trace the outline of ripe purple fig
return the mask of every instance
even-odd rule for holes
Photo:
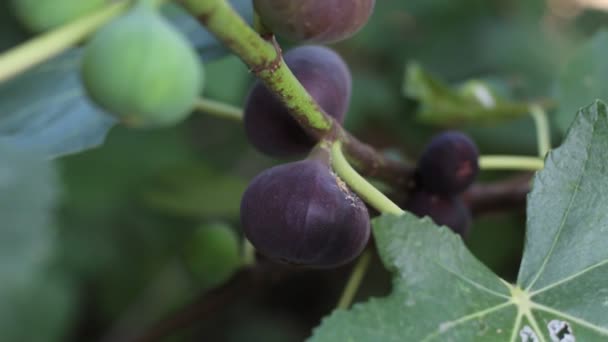
[[[274,157],[291,157],[306,154],[316,143],[299,125],[289,114],[288,110],[259,80],[253,86],[246,101],[244,112],[244,125],[246,134],[251,144],[264,154]],[[295,76],[326,113],[342,123],[350,101],[351,89],[351,77],[349,69],[340,56],[330,49],[320,46],[303,46],[288,51],[284,56],[286,64],[290,67]]]
[[[297,265],[320,268],[336,267],[349,262],[361,253],[368,241],[370,234],[370,220],[365,204],[332,172],[328,165],[318,160],[308,159],[274,167],[263,172],[252,181],[242,198],[241,207],[241,222],[246,236],[258,251],[275,261]]]
[[[478,160],[479,154],[477,147],[473,141],[466,135],[460,132],[452,131],[448,131],[435,136],[428,145],[420,158],[416,177],[419,187],[427,191],[438,194],[447,195],[457,194],[462,192],[472,184],[478,174],[479,168]]]
[[[373,12],[375,0],[254,0],[255,9],[262,19],[264,24],[272,31],[278,35],[295,42],[329,43],[343,40],[353,35],[365,25]]]

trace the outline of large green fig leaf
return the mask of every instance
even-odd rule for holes
[[[560,72],[558,78],[555,89],[555,95],[559,105],[559,110],[556,114],[556,122],[561,131],[565,132],[572,123],[574,119],[574,113],[582,107],[596,99],[608,100],[608,84],[605,80],[608,75],[608,60],[606,56],[608,53],[608,31],[600,31],[579,48],[575,50]]]
[[[73,50],[55,58],[0,86],[0,142],[10,144],[27,151],[35,151],[50,158],[78,152],[95,147],[103,142],[108,132],[116,121],[91,103],[84,94],[79,75],[79,66],[81,55],[80,50]],[[204,61],[221,57],[227,53],[226,49],[193,18],[176,5],[169,4],[162,10],[178,30],[187,36]],[[234,0],[232,5],[246,18],[251,20],[253,14],[251,2],[243,0]]]
[[[316,329],[311,341],[570,341],[608,341],[608,241],[605,237],[608,230],[608,188],[606,162],[608,158],[608,112],[605,104],[598,102],[580,111],[563,145],[548,155],[545,168],[537,174],[528,203],[528,223],[525,250],[517,283],[513,285],[502,280],[483,265],[468,251],[460,239],[446,228],[437,228],[428,218],[420,220],[408,214],[401,217],[384,216],[374,221],[374,233],[381,257],[386,267],[395,274],[392,295],[356,305],[349,311],[337,310]]]

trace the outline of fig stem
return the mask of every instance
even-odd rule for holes
[[[0,55],[0,84],[26,71],[35,66],[60,54],[78,43],[115,17],[119,15],[129,8],[131,1],[120,1],[109,5],[97,12],[83,17],[56,29],[38,36]]]
[[[293,74],[283,60],[279,46],[273,38],[264,39],[239,16],[227,0],[182,0],[182,2],[189,11],[195,15],[204,26],[247,64],[255,75],[264,82],[267,87],[279,98],[299,122],[303,123],[303,128],[310,134],[318,137],[330,131],[333,123],[331,119],[322,112],[320,108]]]
[[[534,120],[535,124],[538,144],[538,152],[540,157],[544,158],[549,151],[551,147],[551,141],[549,124],[547,116],[545,110],[539,105],[530,105],[530,114]]]
[[[194,110],[206,113],[220,118],[227,119],[232,121],[241,122],[243,118],[243,111],[241,108],[217,101],[206,98],[199,98],[195,104]]]
[[[538,157],[499,155],[486,155],[484,156],[480,156],[479,161],[480,170],[511,170],[534,171],[541,170],[544,166],[544,160]]]
[[[266,35],[262,36],[246,23],[226,0],[180,0],[181,4],[203,24],[207,29],[211,33],[245,63],[255,75],[289,110],[290,114],[310,136],[319,141],[323,139],[339,139],[344,142],[345,153],[349,161],[364,175],[384,181],[397,187],[402,187],[408,183],[412,176],[414,168],[410,165],[402,162],[390,160],[370,146],[363,143],[351,135],[336,122],[324,112],[292,73],[283,60],[280,47],[272,35]]]
[[[337,309],[347,310],[350,306],[353,301],[355,295],[361,284],[369,266],[371,261],[371,254],[370,250],[365,250],[358,260],[352,271],[339,301],[337,305]]]
[[[366,202],[377,210],[382,213],[387,213],[396,215],[400,215],[405,212],[358,173],[354,170],[346,159],[342,151],[342,144],[340,141],[336,141],[332,146],[332,165],[334,170],[343,181]]]
[[[250,266],[255,264],[255,248],[251,243],[250,241],[245,238],[243,238],[243,251],[242,249],[243,264],[246,266]]]

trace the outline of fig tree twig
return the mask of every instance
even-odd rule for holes
[[[185,306],[167,317],[159,321],[133,341],[136,342],[148,342],[161,341],[175,332],[188,327],[198,321],[203,320],[206,316],[211,315],[219,310],[240,296],[245,295],[252,289],[251,282],[256,272],[260,271],[252,267],[250,268],[243,268],[236,273],[229,281],[220,287],[202,294],[196,299],[189,303]]]
[[[526,197],[530,189],[532,173],[524,173],[511,178],[493,183],[483,184],[477,183],[470,188],[463,196],[465,201],[470,208],[474,216],[478,216],[489,213],[510,211],[516,209],[524,210],[526,203]]]
[[[292,73],[283,60],[281,50],[273,36],[269,35],[261,36],[243,20],[226,0],[181,0],[182,4],[219,40],[244,62],[255,76],[269,88],[288,109],[293,118],[298,121],[307,134],[319,141],[323,139],[333,140],[338,139],[343,142],[345,155],[357,170],[366,176],[375,178],[396,186],[401,186],[408,183],[413,173],[413,167],[406,163],[390,160],[370,146],[361,142],[345,130],[330,116],[325,113]]]
[[[301,272],[307,272],[305,268],[288,267],[272,263],[259,262],[257,264],[239,269],[226,283],[212,290],[202,293],[195,299],[152,325],[137,338],[124,340],[131,342],[151,342],[164,341],[170,336],[178,331],[185,329],[218,313],[238,299],[254,295],[260,290],[279,282],[287,276]],[[117,341],[124,341],[120,337]]]

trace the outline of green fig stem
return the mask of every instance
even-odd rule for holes
[[[346,159],[342,151],[342,143],[336,140],[331,147],[331,155],[333,169],[344,182],[365,201],[380,212],[386,214],[402,215],[405,212],[353,169]],[[350,306],[368,268],[372,254],[367,249],[360,257],[352,272],[339,301],[337,307],[339,309],[346,309]]]
[[[255,264],[255,248],[251,243],[250,241],[245,238],[243,238],[243,248],[242,252],[243,264],[245,266],[250,266]]]
[[[356,193],[366,202],[380,212],[396,215],[401,215],[405,212],[353,169],[346,159],[342,151],[342,143],[336,140],[331,147],[331,151],[332,167],[339,177]],[[369,257],[364,254],[360,259],[357,265],[354,269],[339,302],[338,307],[345,309],[350,305],[366,271],[369,263]]]
[[[366,202],[380,212],[397,215],[401,215],[405,212],[358,173],[354,170],[346,159],[342,151],[342,144],[339,140],[333,143],[331,148],[332,164],[334,170],[343,181]]]
[[[332,120],[324,114],[316,103],[299,82],[283,61],[280,49],[274,41],[268,41],[264,39],[254,30],[238,15],[226,0],[183,0],[182,2],[191,10],[208,29],[212,33],[247,64],[255,75],[263,81],[279,98],[283,102],[298,121],[307,123],[304,128],[313,131],[328,132],[332,126]],[[288,97],[291,101],[285,101]]]
[[[540,157],[544,158],[551,148],[551,141],[549,124],[547,116],[545,110],[539,105],[531,105],[530,108],[530,114],[534,120],[535,124],[538,144],[538,152]]]
[[[241,108],[227,104],[217,101],[205,98],[199,98],[195,104],[194,110],[206,113],[220,118],[227,119],[232,121],[241,122],[243,119],[243,111]]]
[[[510,170],[533,171],[541,170],[544,166],[544,160],[538,157],[498,155],[486,155],[479,158],[479,165],[481,170]]]
[[[336,308],[345,310],[349,308],[358,290],[369,267],[371,260],[371,254],[370,250],[365,250],[358,260],[352,271],[338,303]]]
[[[208,30],[212,34],[244,62],[250,69],[277,97],[286,107],[294,118],[310,136],[319,141],[326,138],[331,140],[338,139],[344,143],[344,153],[349,160],[359,171],[367,176],[379,179],[396,186],[403,186],[408,183],[413,173],[414,168],[408,164],[388,159],[371,147],[361,142],[346,131],[334,120],[323,111],[289,69],[283,60],[280,47],[272,35],[261,35],[248,25],[231,6],[227,0],[180,0],[184,7],[200,21]]]
[[[95,13],[83,17],[54,30],[36,37],[0,55],[0,83],[7,81],[14,77],[47,60],[60,54],[80,42],[109,21],[122,13],[129,8],[131,1],[121,1],[109,5]]]

